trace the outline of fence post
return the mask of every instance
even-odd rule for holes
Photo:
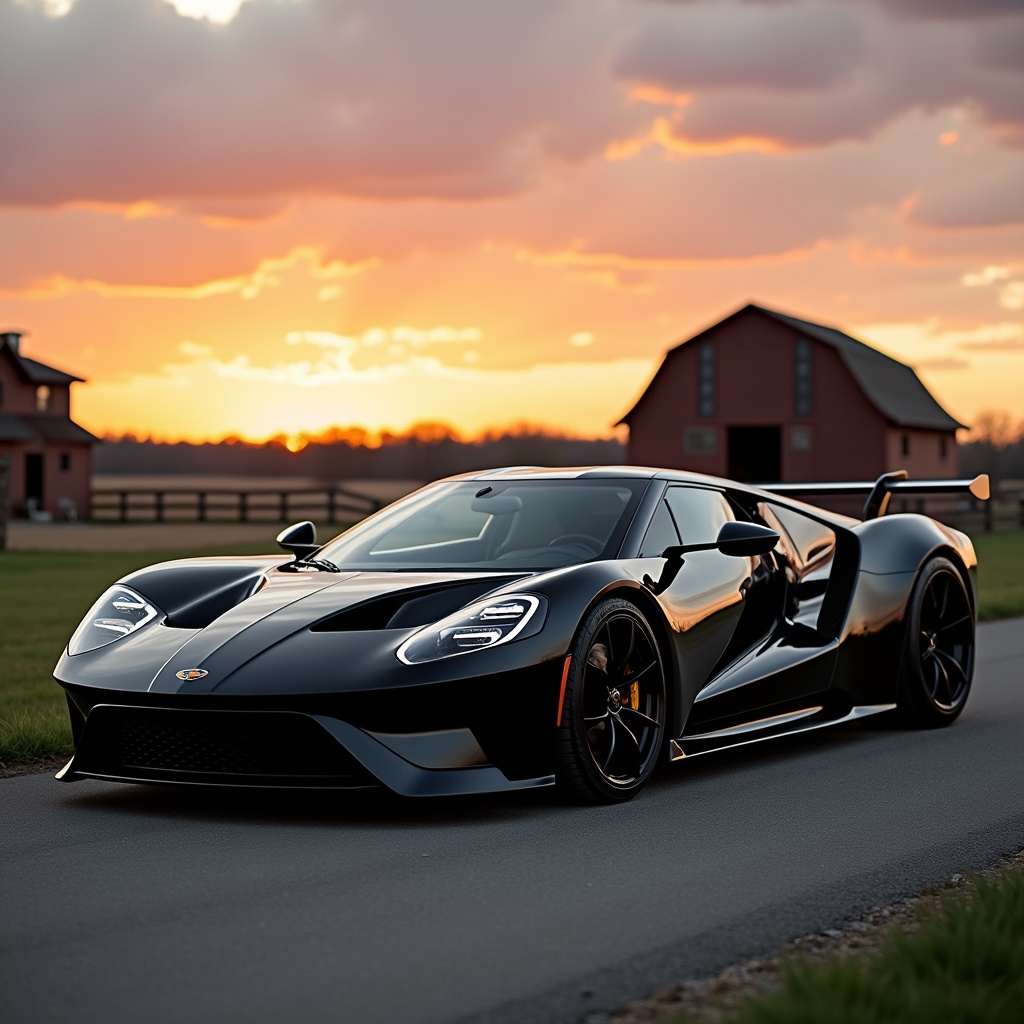
[[[989,500],[984,503],[984,528],[985,532],[989,533],[993,532],[994,523],[993,514],[993,501]]]
[[[205,491],[200,491],[197,495],[197,517],[199,522],[205,522],[207,510],[206,503],[207,496]]]
[[[247,492],[241,491],[239,493],[239,522],[248,522],[248,496]]]
[[[158,490],[155,494],[155,518],[157,522],[164,522],[164,493]]]
[[[128,492],[122,490],[120,493],[119,509],[121,522],[127,522],[128,518]]]
[[[288,493],[285,491],[280,491],[280,521],[285,524],[288,520]]]
[[[0,551],[6,550],[7,536],[7,525],[9,516],[10,498],[10,454],[0,454]],[[1024,502],[1022,502],[1022,514],[1024,514]]]
[[[329,523],[334,524],[336,521],[336,495],[334,489],[331,488],[327,490],[327,519]]]

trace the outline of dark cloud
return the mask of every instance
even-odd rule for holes
[[[926,226],[950,229],[1003,227],[1012,224],[1024,224],[1024,168],[1019,165],[998,173],[951,183],[926,191],[913,212],[913,221]]]
[[[78,0],[65,17],[50,18],[28,0],[0,0],[0,205],[49,206],[78,201],[123,204],[154,199],[180,210],[230,221],[273,219],[293,196],[467,200],[530,192],[573,166],[598,162],[610,143],[647,136],[654,118],[668,118],[677,140],[712,143],[753,136],[802,150],[876,137],[900,118],[954,109],[997,128],[1006,142],[1024,144],[1024,92],[1020,81],[1023,19],[896,18],[918,8],[912,3],[851,3],[846,0],[644,2],[626,0],[248,0],[231,23],[219,26],[181,16],[164,0]],[[629,93],[640,84],[693,95],[684,108],[630,102]]]
[[[1024,73],[1024,16],[1011,22],[986,27],[979,37],[978,54],[980,60],[991,67]],[[1024,13],[1024,3],[1017,5],[1020,12]],[[1019,81],[1016,87],[1020,88]]]
[[[682,93],[705,87],[754,86],[778,90],[810,90],[831,86],[848,78],[864,60],[864,42],[859,23],[846,11],[832,7],[808,8],[804,6],[773,9],[728,5],[687,11],[685,16],[654,19],[622,49],[615,71],[627,79],[647,81]]]
[[[972,25],[946,20],[894,19],[873,6],[844,3],[798,4],[780,9],[732,2],[701,9],[680,5],[659,8],[659,17],[625,46],[616,69],[628,81],[692,95],[692,103],[675,119],[677,136],[702,143],[752,136],[771,139],[792,147],[816,147],[847,139],[870,139],[903,115],[960,107],[1001,130],[1009,141],[1024,135],[1024,88],[1008,68],[1016,68],[1024,47],[1016,46],[1024,18]]]
[[[517,191],[553,162],[579,160],[600,153],[608,138],[629,130],[638,121],[607,74],[609,32],[603,16],[582,0],[503,0],[485,4],[472,0],[306,0],[300,3],[248,0],[231,23],[221,27],[181,16],[161,0],[79,0],[65,17],[52,18],[12,0],[0,0],[0,132],[5,156],[0,165],[0,203],[49,204],[78,199],[124,201],[167,196],[248,198],[297,192],[359,195],[480,197]]]
[[[1020,0],[874,0],[877,4],[888,11],[906,17],[936,19],[953,19],[972,20],[1004,15],[1020,15],[1024,13]],[[860,4],[864,0],[854,0]]]

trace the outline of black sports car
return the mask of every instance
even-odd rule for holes
[[[961,713],[971,688],[976,610],[975,554],[968,537],[919,513],[883,516],[892,494],[966,491],[987,498],[987,481],[909,481],[901,471],[864,484],[780,485],[765,489],[683,472],[616,467],[577,469],[505,469],[442,480],[397,502],[320,547],[311,523],[297,524],[277,538],[291,556],[184,559],[141,569],[111,587],[85,616],[54,671],[67,696],[77,752],[57,778],[276,787],[385,787],[404,795],[464,794],[554,785],[583,802],[625,801],[642,787],[658,763],[891,711],[911,726],[946,726]],[[800,493],[865,494],[861,521],[800,502]]]

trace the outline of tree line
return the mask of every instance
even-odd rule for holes
[[[384,434],[372,436],[359,429],[335,428],[320,435],[279,436],[257,443],[230,436],[219,442],[168,442],[131,436],[109,437],[94,450],[94,472],[98,474],[170,474],[279,477],[296,476],[332,482],[363,478],[424,480],[499,466],[528,465],[557,466],[617,464],[625,460],[624,444],[614,439],[580,439],[532,427],[488,434],[468,441],[443,425],[421,424],[404,434]]]

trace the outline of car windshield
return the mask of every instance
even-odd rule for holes
[[[576,479],[499,481],[476,480],[437,484],[400,500],[329,543],[318,555],[344,569],[381,570],[479,568],[507,570],[548,569],[615,556],[647,482],[634,479]]]

